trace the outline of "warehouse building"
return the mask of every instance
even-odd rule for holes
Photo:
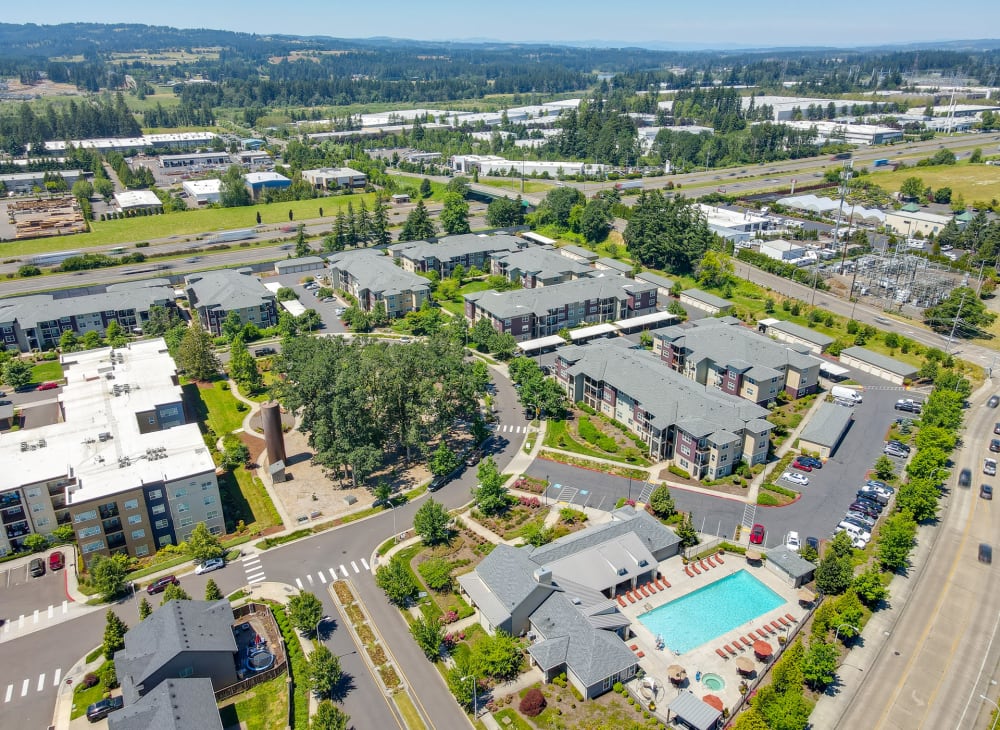
[[[289,188],[291,184],[290,179],[276,172],[253,172],[245,174],[244,178],[246,186],[254,200],[259,199],[264,191],[272,189],[280,190]]]
[[[224,152],[205,152],[201,153],[172,154],[159,156],[158,160],[160,168],[167,169],[200,168],[230,165],[232,161],[229,154]]]
[[[200,180],[187,180],[182,183],[182,188],[189,198],[199,204],[210,204],[220,202],[221,196],[221,180],[214,178]]]
[[[309,183],[316,189],[329,190],[344,188],[364,188],[367,184],[367,176],[363,173],[348,167],[341,167],[331,168],[323,168],[302,170],[302,178]]]

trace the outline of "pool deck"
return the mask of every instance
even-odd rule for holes
[[[639,598],[634,604],[625,599],[626,606],[619,610],[630,619],[634,636],[626,642],[644,655],[638,660],[645,673],[655,678],[658,689],[656,699],[658,705],[668,703],[683,689],[690,689],[698,698],[710,693],[719,697],[726,707],[732,707],[740,700],[739,685],[742,678],[737,672],[734,660],[739,656],[748,657],[759,670],[765,665],[755,657],[752,646],[746,646],[739,637],[758,636],[757,629],[765,630],[769,636],[765,640],[777,651],[779,636],[786,635],[794,623],[780,630],[768,628],[772,621],[778,622],[787,613],[800,621],[805,613],[798,603],[797,590],[786,583],[762,564],[750,564],[743,555],[728,553],[723,555],[721,564],[715,559],[716,567],[708,567],[708,561],[698,561],[700,573],[689,577],[680,558],[672,558],[659,564],[660,573],[671,587]],[[784,599],[785,603],[759,617],[683,654],[676,655],[670,649],[656,650],[656,637],[638,620],[638,616],[744,569]],[[723,678],[727,686],[720,690],[713,690],[694,680],[699,670],[702,674],[713,673]],[[688,679],[678,687],[670,684],[667,677],[667,668],[675,663],[686,668]],[[734,655],[725,650],[724,645],[733,646],[737,641],[739,645]],[[721,658],[716,652],[717,647],[726,654],[726,659]],[[702,562],[707,566],[708,570],[701,570]]]

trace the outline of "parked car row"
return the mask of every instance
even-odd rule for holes
[[[849,506],[846,514],[836,528],[835,533],[846,532],[851,538],[855,548],[864,548],[871,539],[872,532],[883,511],[890,501],[895,492],[894,488],[879,480],[869,480],[857,490],[854,500]]]
[[[896,458],[908,458],[911,450],[910,446],[898,440],[892,439],[887,442],[883,451],[888,456]]]

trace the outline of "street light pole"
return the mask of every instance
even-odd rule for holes
[[[473,718],[475,719],[478,714],[477,700],[476,681],[474,675],[468,675],[462,678],[463,681],[467,679],[472,680],[473,693],[474,709],[474,713]]]
[[[843,623],[838,626],[835,633],[835,643],[839,638],[839,629],[845,627],[849,627],[855,629],[860,635],[861,629],[854,625],[847,623]]]
[[[994,719],[993,723],[991,725],[991,730],[996,730],[998,720],[1000,720],[1000,706],[994,701],[990,699],[986,696],[980,693],[980,699],[990,703],[997,710],[997,714]]]

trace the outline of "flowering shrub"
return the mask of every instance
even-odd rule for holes
[[[519,496],[519,503],[520,505],[532,508],[537,508],[541,506],[541,501],[536,497],[531,497]]]

